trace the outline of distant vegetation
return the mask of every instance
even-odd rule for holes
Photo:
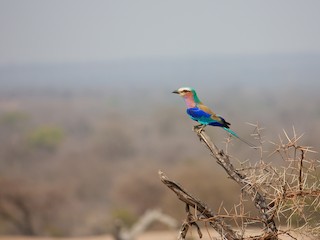
[[[63,139],[64,135],[63,130],[57,127],[45,126],[41,126],[31,132],[28,137],[28,141],[31,146],[34,147],[47,150],[52,151],[56,149]]]

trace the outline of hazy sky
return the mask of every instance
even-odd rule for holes
[[[91,61],[143,57],[208,55],[219,54],[297,53],[296,52],[320,53],[320,0],[245,0],[221,1],[209,0],[205,1],[177,0],[70,0],[0,0],[0,63],[60,62],[81,61]]]

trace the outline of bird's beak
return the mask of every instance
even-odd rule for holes
[[[171,93],[179,94],[178,90],[176,90]]]

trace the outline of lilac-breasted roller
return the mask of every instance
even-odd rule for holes
[[[222,117],[216,114],[208,107],[203,104],[199,99],[196,92],[193,88],[187,87],[183,87],[176,90],[172,92],[178,94],[184,99],[187,106],[187,113],[191,119],[200,123],[197,127],[201,130],[208,125],[222,127],[226,131],[235,137],[252,147],[256,147],[254,145],[248,142],[241,138],[233,131],[229,127],[231,124]]]

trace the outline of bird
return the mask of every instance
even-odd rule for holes
[[[196,92],[194,88],[188,87],[182,87],[172,92],[173,93],[178,94],[183,98],[185,102],[187,107],[186,112],[190,118],[201,124],[194,127],[201,132],[206,125],[214,126],[222,128],[233,136],[245,143],[251,147],[256,149],[256,146],[240,137],[234,131],[230,129],[230,123],[226,121],[223,117],[214,113],[211,109],[202,103],[198,97]]]

